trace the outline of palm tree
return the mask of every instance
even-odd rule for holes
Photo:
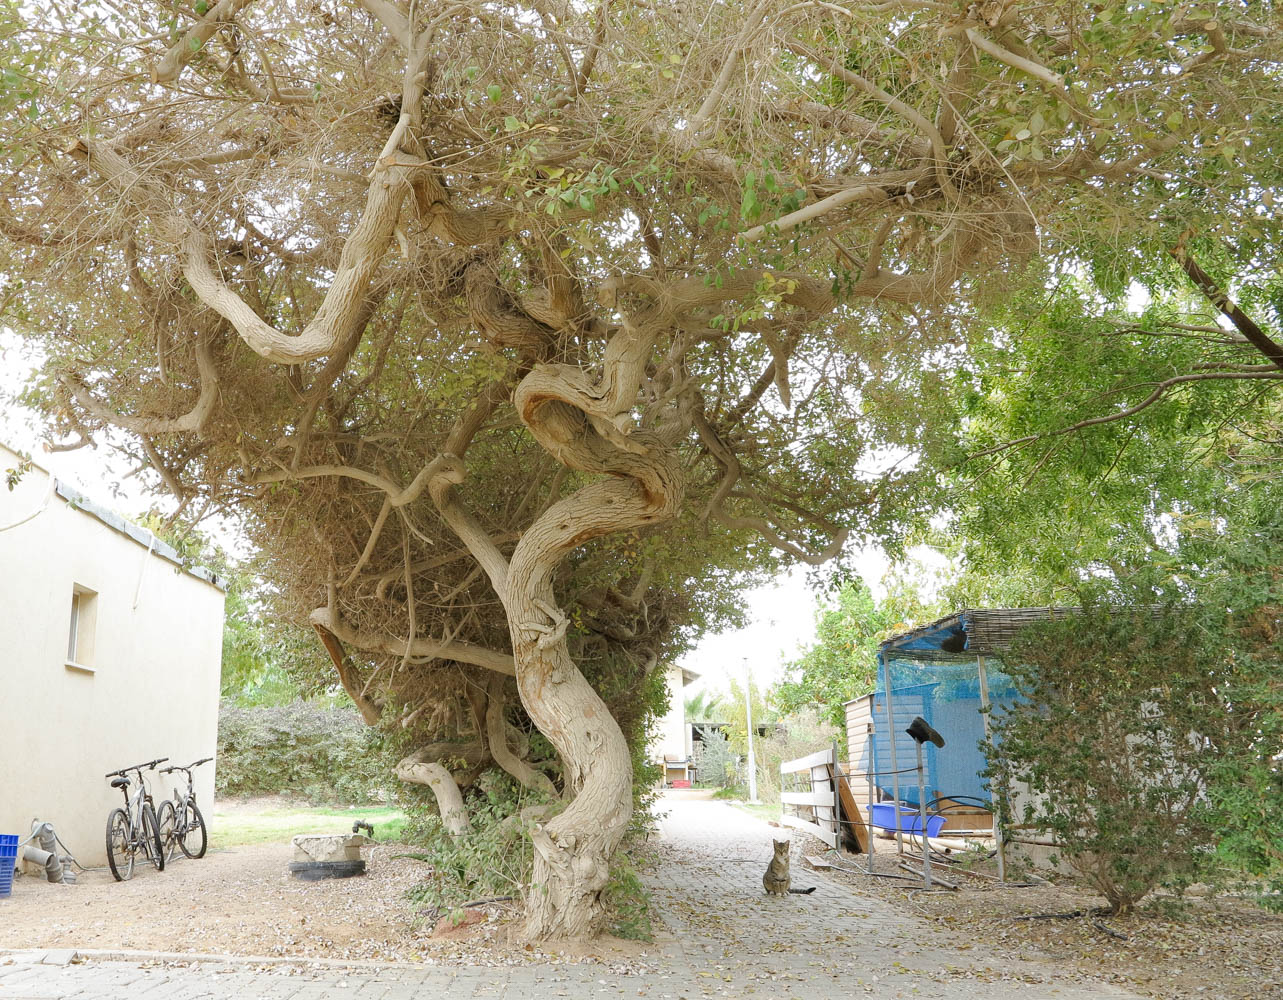
[[[724,696],[702,690],[693,696],[685,700],[684,707],[686,720],[691,722],[714,721],[714,714],[722,705]]]

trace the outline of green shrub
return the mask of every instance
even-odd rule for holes
[[[389,786],[395,781],[381,735],[364,724],[355,709],[319,706],[299,700],[281,706],[243,707],[224,700],[220,708],[216,793],[221,796],[281,795],[320,804],[367,804],[382,801]]]
[[[423,849],[406,855],[428,863],[433,867],[429,876],[410,891],[409,896],[427,911],[431,921],[475,899],[508,896],[519,897],[529,883],[533,867],[533,851],[527,824],[520,821],[520,811],[527,803],[523,790],[511,776],[496,768],[482,774],[466,798],[472,829],[466,834],[451,836],[437,815],[418,809],[405,829],[405,838]]]
[[[1113,913],[1125,913],[1159,884],[1179,892],[1196,881],[1218,881],[1225,875],[1216,850],[1225,829],[1224,793],[1250,772],[1259,755],[1259,721],[1232,692],[1242,690],[1242,663],[1229,644],[1233,625],[1221,607],[1189,606],[1166,609],[1095,603],[1078,615],[1030,628],[1014,645],[1005,667],[1024,697],[1007,712],[995,712],[990,774],[1006,790],[1023,785],[1028,791],[1019,819],[1055,836],[1061,857],[1107,900]]]
[[[698,726],[702,739],[694,744],[693,753],[699,785],[709,787],[723,788],[729,783],[734,781],[739,770],[739,755],[734,752],[728,739],[723,732],[711,725]]]
[[[653,926],[650,913],[650,898],[640,877],[637,864],[632,857],[630,849],[620,849],[612,863],[611,877],[606,889],[606,902],[612,913],[612,918],[609,929],[612,934],[622,939],[649,941],[653,940]],[[637,847],[634,841],[633,850]]]

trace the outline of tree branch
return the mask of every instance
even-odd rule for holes
[[[512,655],[461,641],[444,642],[420,637],[408,639],[410,655],[417,658],[438,659],[477,666],[508,676],[516,676],[515,664]],[[360,649],[396,657],[405,655],[407,638],[358,631],[348,628],[329,607],[315,609],[310,616],[310,622],[319,630],[327,630],[344,643]]]
[[[218,374],[213,359],[211,348],[212,333],[204,332],[195,337],[195,358],[199,375],[200,389],[196,403],[187,413],[171,418],[133,416],[117,413],[95,399],[84,384],[77,378],[63,375],[60,379],[83,409],[92,416],[110,425],[142,435],[174,434],[201,431],[211,415],[218,400]]]
[[[210,262],[213,248],[210,237],[186,218],[108,142],[81,139],[68,149],[68,154],[85,159],[125,196],[151,217],[159,237],[179,248],[184,276],[199,299],[229,321],[248,345],[265,359],[280,364],[299,364],[334,353],[351,335],[353,326],[361,316],[369,287],[393,237],[402,202],[412,189],[411,175],[425,164],[417,140],[409,132],[409,124],[422,97],[425,80],[417,56],[408,59],[400,119],[376,160],[362,215],[344,244],[334,276],[312,320],[297,335],[283,334],[265,321],[215,271]]]
[[[193,55],[200,51],[209,40],[220,28],[229,23],[240,10],[253,0],[219,0],[205,15],[197,20],[151,69],[151,81],[155,84],[165,84],[174,82]]]
[[[933,164],[939,188],[952,200],[956,200],[961,196],[948,175],[948,156],[946,144],[939,130],[923,114],[870,81],[846,68],[842,62],[836,59],[828,59],[804,45],[794,42],[785,42],[784,47],[810,61],[824,67],[828,72],[882,103],[914,125],[930,142],[934,155]]]
[[[493,678],[488,688],[488,696],[485,717],[485,728],[490,754],[501,767],[515,778],[525,787],[541,791],[553,800],[557,797],[556,788],[547,776],[516,755],[508,746],[508,727],[506,719],[506,701],[504,697],[504,682],[498,678]]]
[[[1149,396],[1137,404],[1114,413],[1083,420],[1069,426],[1043,433],[1028,435],[970,454],[963,462],[999,453],[1025,444],[1078,431],[1086,428],[1116,421],[1135,414],[1154,404],[1173,386],[1185,383],[1223,379],[1283,379],[1283,371],[1270,371],[1261,372],[1228,372],[1194,373],[1177,376],[1159,382]]]
[[[357,707],[363,719],[368,726],[375,726],[382,716],[382,707],[367,698],[357,683],[358,677],[348,662],[339,638],[326,625],[313,621],[312,623],[335,666],[341,685]]]
[[[1263,355],[1278,368],[1283,369],[1283,347],[1271,338],[1248,316],[1243,312],[1185,250],[1182,244],[1169,251],[1207,300],[1230,320],[1243,336]]]

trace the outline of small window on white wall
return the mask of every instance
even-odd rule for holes
[[[94,645],[96,626],[97,594],[87,588],[77,585],[73,589],[69,626],[66,665],[71,668],[92,670],[94,663]]]

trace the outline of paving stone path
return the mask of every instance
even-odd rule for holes
[[[754,1000],[824,1000],[865,995],[943,1000],[1137,1000],[1136,995],[1110,985],[1059,981],[1054,964],[1001,962],[977,949],[962,951],[930,944],[928,923],[888,903],[794,866],[794,884],[816,884],[814,894],[767,898],[759,881],[780,831],[726,804],[669,796],[662,825],[663,861],[648,881],[662,924],[655,947],[641,960],[645,972],[598,964],[552,964],[505,967],[429,966],[276,966],[253,968],[234,962],[201,962],[182,967],[136,961],[71,960],[69,951],[0,956],[0,1000],[395,1000],[488,998],[589,1000],[619,996],[672,1000],[742,997]]]

